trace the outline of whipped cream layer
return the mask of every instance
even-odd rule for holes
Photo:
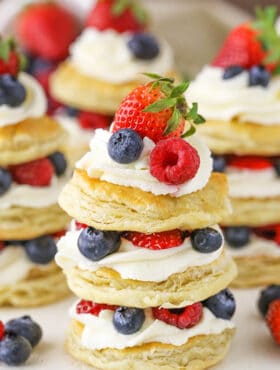
[[[203,188],[207,183],[210,177],[212,170],[212,160],[210,151],[204,142],[196,135],[187,138],[187,142],[196,149],[200,158],[200,166],[194,178],[181,185],[168,185],[159,181],[150,174],[149,160],[150,154],[155,146],[153,141],[146,137],[143,140],[144,147],[139,159],[132,163],[128,164],[120,164],[112,160],[109,155],[107,149],[107,145],[112,133],[98,128],[95,132],[90,144],[91,151],[86,154],[76,165],[77,169],[82,169],[86,171],[89,177],[95,178],[115,184],[130,187],[138,188],[144,191],[152,193],[156,195],[167,194],[177,197],[197,191]]]
[[[120,334],[114,327],[112,322],[113,318],[113,311],[109,310],[104,310],[100,312],[99,316],[95,316],[90,314],[77,314],[75,309],[76,305],[71,308],[70,313],[71,318],[78,321],[84,325],[81,338],[81,343],[85,348],[93,350],[99,350],[107,348],[123,349],[129,347],[133,347],[152,342],[171,344],[175,346],[180,346],[188,342],[190,338],[200,335],[208,335],[221,334],[224,330],[234,328],[234,324],[230,321],[216,318],[208,308],[203,308],[203,317],[199,323],[193,327],[188,329],[180,329],[174,326],[166,324],[162,321],[153,318],[151,309],[145,309],[145,320],[141,329],[137,332],[133,334],[127,335]]]
[[[20,106],[16,107],[11,107],[7,105],[0,105],[0,127],[2,127],[15,124],[28,118],[34,118],[44,116],[47,110],[47,100],[45,96],[44,92],[40,84],[31,76],[23,72],[21,72],[18,77],[18,79],[26,89],[26,97],[24,102]]]
[[[105,30],[101,31],[91,28],[86,28],[78,38],[72,45],[70,49],[70,60],[83,74],[100,80],[115,84],[125,83],[139,78],[138,74],[146,72],[164,75],[172,70],[173,64],[173,54],[168,44],[162,40],[158,40],[160,51],[159,55],[153,59],[147,61],[136,59],[130,50],[127,44],[133,34],[129,33],[119,33],[113,30]]]
[[[184,242],[180,246],[162,250],[152,250],[145,248],[134,246],[131,242],[124,238],[121,239],[121,244],[120,248],[117,252],[107,256],[101,260],[96,262],[88,259],[81,254],[78,248],[78,240],[81,230],[77,231],[72,230],[68,232],[62,237],[58,243],[58,252],[56,256],[56,261],[59,266],[65,270],[77,267],[82,270],[95,271],[103,267],[111,268],[119,273],[123,279],[130,279],[142,281],[149,281],[160,282],[165,280],[173,274],[184,272],[190,267],[206,265],[219,258],[223,249],[222,245],[217,251],[210,253],[199,253],[192,248],[191,242],[189,237],[185,238]]]
[[[280,77],[272,77],[267,87],[257,86],[248,86],[248,72],[246,71],[230,79],[224,80],[222,77],[224,69],[210,66],[205,66],[195,79],[186,93],[188,101],[198,101],[200,113],[208,120],[230,120],[237,117],[240,122],[251,122],[262,125],[280,125]]]
[[[241,248],[233,248],[227,245],[227,249],[232,257],[257,257],[259,256],[280,257],[280,245],[279,245],[273,241],[262,238],[259,237],[255,235],[251,235],[251,238],[249,244]]]

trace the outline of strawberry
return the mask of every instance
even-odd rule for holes
[[[259,170],[264,170],[270,168],[274,167],[273,166],[272,162],[268,159],[263,157],[257,156],[251,156],[247,155],[249,156],[235,156],[229,159],[228,164],[228,166],[230,166],[242,169],[254,170],[258,171]]]
[[[98,304],[91,301],[85,300],[80,300],[76,307],[76,312],[79,314],[91,314],[97,316],[99,316],[99,313],[103,310],[115,310],[117,306],[113,306],[105,304]]]
[[[80,230],[88,227],[89,226],[83,223],[81,223],[75,220],[75,226],[76,230]]]
[[[124,237],[130,241],[136,246],[153,250],[158,250],[167,249],[179,246],[183,243],[183,236],[181,231],[177,229],[173,230],[162,232],[147,234],[136,232],[128,232],[124,233]]]
[[[67,57],[68,51],[70,45],[78,35],[79,31],[79,26],[75,17],[69,12],[58,4],[47,2],[46,3],[32,4],[26,7],[19,15],[16,24],[16,32],[19,39],[25,48],[31,53],[37,56],[54,61],[59,61]]]
[[[110,116],[108,116],[101,114],[90,112],[80,112],[77,117],[80,125],[83,129],[87,130],[91,130],[99,128],[108,129],[109,126],[112,120]]]
[[[66,234],[67,230],[65,228],[64,230],[58,231],[52,234],[52,237],[56,239],[58,239],[62,237]]]
[[[3,338],[5,333],[5,328],[4,324],[0,319],[0,342]]]
[[[54,169],[52,164],[50,160],[46,158],[34,160],[33,161],[17,165],[14,165],[9,168],[13,178],[13,180],[19,184],[25,184],[36,187],[44,186],[48,186],[51,182],[52,178],[54,174]]]
[[[89,14],[86,21],[86,26],[95,28],[102,31],[108,29],[112,29],[120,33],[127,32],[138,32],[144,30],[146,25],[146,18],[145,11],[134,1],[124,2],[120,0],[99,0],[95,5]]]
[[[0,75],[4,74],[8,74],[12,75],[16,77],[19,71],[23,68],[23,64],[25,61],[24,57],[17,51],[17,47],[15,43],[12,39],[2,40],[0,38]]]
[[[280,345],[280,299],[275,299],[277,300],[272,301],[269,306],[268,311],[265,318],[266,318],[266,322],[276,343]]]
[[[254,228],[254,233],[258,236],[265,239],[272,240],[280,246],[280,224],[273,224],[275,225],[270,225]]]
[[[0,252],[3,250],[5,245],[3,241],[0,241]]]

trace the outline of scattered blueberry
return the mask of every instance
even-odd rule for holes
[[[157,57],[160,51],[158,43],[156,39],[152,36],[148,34],[143,32],[138,32],[140,33],[135,33],[132,37],[128,42],[128,46],[129,48],[137,59],[148,60],[155,59],[153,58]]]
[[[224,156],[220,155],[212,155],[213,161],[213,171],[216,172],[224,172],[226,167],[226,160]]]
[[[120,333],[125,335],[129,335],[135,333],[140,330],[145,320],[145,314],[143,309],[135,308],[122,307],[118,307],[115,311],[114,313],[113,320],[113,324],[116,330]]]
[[[108,145],[108,153],[111,158],[115,161],[122,164],[126,164],[131,163],[135,161],[139,158],[141,153],[143,149],[143,141],[136,131],[130,129],[120,129],[113,134],[110,138]]]
[[[24,86],[14,77],[8,74],[3,74],[5,75],[0,75],[0,105],[7,105],[11,107],[17,107],[23,103],[26,97],[26,91]]]
[[[232,317],[235,311],[236,307],[235,300],[233,295],[229,289],[225,289],[214,295],[212,296],[207,299],[203,302],[203,305],[209,309],[217,318],[220,318],[228,320]]]
[[[65,106],[64,108],[65,114],[71,117],[77,117],[80,112],[78,109],[68,106]]]
[[[52,154],[48,157],[52,163],[53,166],[55,170],[56,175],[59,176],[63,175],[65,173],[67,166],[67,162],[63,153],[56,151],[58,152],[56,152]]]
[[[4,337],[0,342],[0,361],[8,365],[17,366],[22,364],[27,361],[31,354],[32,349],[31,345],[28,340],[23,337],[16,334],[17,333],[6,331]]]
[[[252,67],[249,71],[249,86],[256,86],[258,85],[263,87],[267,87],[268,84],[270,79],[270,73],[265,67],[260,65],[261,66],[256,66]]]
[[[7,192],[10,187],[12,183],[12,177],[8,170],[5,169],[0,167],[0,196]]]
[[[277,158],[274,163],[274,168],[276,173],[279,178],[280,176],[280,158]],[[0,194],[1,196],[1,192]]]
[[[248,244],[250,240],[250,228],[243,226],[232,227],[234,226],[230,227],[226,227],[224,230],[224,235],[225,239],[230,247],[237,248],[241,248]]]
[[[89,259],[93,261],[98,261],[102,259],[108,255],[116,252],[119,248],[121,243],[120,234],[116,232],[112,231],[105,231],[97,230],[91,227],[86,227],[81,233],[78,239],[78,247],[82,255]]]
[[[208,227],[206,227],[206,228],[194,230],[191,234],[191,242],[194,249],[201,253],[209,253],[213,252],[217,250],[221,247],[223,243],[223,239],[222,236],[220,232],[212,228]]]
[[[32,347],[36,346],[39,342],[42,336],[42,330],[41,328],[37,323],[32,320],[30,316],[23,316],[19,318],[18,318],[8,321],[5,325],[5,330],[13,332],[17,334],[18,335],[23,337],[29,341]]]
[[[234,65],[226,68],[225,69],[222,77],[224,80],[233,78],[234,77],[238,75],[244,71],[244,68],[242,66]]]
[[[280,285],[271,285],[266,288],[262,290],[258,301],[258,306],[260,313],[264,316],[265,316],[268,310],[270,304],[273,300],[280,299]]]
[[[42,264],[42,265],[50,263],[53,260],[57,250],[56,244],[54,240],[51,236],[44,236],[24,242],[26,243],[24,244],[26,253],[29,258],[33,263]]]

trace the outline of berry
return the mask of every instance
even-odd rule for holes
[[[77,115],[78,121],[81,127],[86,130],[92,130],[100,128],[104,129],[108,129],[110,125],[111,121],[111,117],[102,114],[90,112],[86,112],[82,111],[84,112],[79,112]]]
[[[116,330],[120,333],[125,335],[129,335],[135,333],[141,329],[145,320],[145,314],[143,309],[136,308],[122,307],[118,307],[115,311],[113,317],[113,324]]]
[[[32,320],[30,316],[22,316],[22,317],[8,321],[5,326],[6,331],[10,331],[15,333],[18,335],[23,337],[29,341],[32,347],[36,346],[39,342],[41,340],[42,334],[42,330],[40,326],[35,322]]]
[[[67,231],[68,230],[64,229],[62,230],[61,230],[51,234],[51,236],[55,239],[59,239],[65,235]]]
[[[0,167],[0,196],[6,193],[9,189],[12,183],[12,177],[9,171],[5,169]]]
[[[201,253],[211,253],[217,250],[221,247],[223,243],[223,239],[221,233],[218,231],[212,228],[208,227],[200,229],[199,229],[192,231],[191,235],[191,239],[192,247],[197,251]]]
[[[272,225],[269,225],[261,227],[254,228],[253,230],[256,235],[260,237],[265,239],[272,240],[276,243],[280,245],[280,224],[276,224]]]
[[[25,251],[30,260],[34,263],[40,264],[44,265],[49,263],[52,262],[57,251],[56,243],[55,243],[54,239],[50,236],[43,236],[25,242],[24,247],[25,245]]]
[[[5,332],[5,336],[0,342],[0,361],[8,365],[18,366],[26,362],[29,357],[30,357],[32,349],[31,345],[28,340],[23,337],[16,334],[12,332]]]
[[[7,38],[9,39],[0,39],[0,75],[8,74],[13,76],[16,77],[20,70],[23,66],[22,63],[24,60],[22,56],[20,54],[17,49],[17,46],[15,42],[12,38]]]
[[[176,229],[176,230],[147,234],[136,232],[128,232],[124,233],[124,237],[133,243],[137,247],[147,248],[153,250],[158,250],[167,249],[179,246],[183,243],[183,236],[181,231]]]
[[[14,181],[20,184],[25,184],[37,187],[50,185],[54,172],[53,166],[50,160],[46,158],[38,159],[33,161],[18,165],[10,166],[10,170]]]
[[[110,138],[108,144],[108,153],[111,158],[116,162],[122,164],[126,164],[131,163],[137,160],[140,156],[143,149],[143,141],[136,131],[129,129],[120,129],[113,134]]]
[[[89,226],[83,223],[81,223],[75,220],[75,226],[76,230],[79,230],[84,229],[88,227]]]
[[[80,111],[77,109],[73,107],[67,106],[64,107],[65,114],[71,117],[77,117],[79,115]]]
[[[237,75],[241,74],[244,70],[245,69],[241,66],[235,65],[227,67],[226,67],[223,74],[222,78],[225,80],[230,79],[237,76]]]
[[[150,154],[150,173],[161,182],[163,182],[169,185],[180,185],[192,179],[196,174],[200,165],[200,158],[195,148],[181,138],[171,138],[158,142]]]
[[[5,331],[5,327],[3,322],[0,320],[0,341],[3,339]]]
[[[276,343],[280,345],[280,299],[277,299],[272,302],[269,306],[266,316],[266,322]]]
[[[102,31],[108,29],[112,29],[120,33],[131,31],[133,32],[142,31],[145,26],[145,22],[141,17],[137,17],[137,13],[134,9],[133,4],[129,4],[124,8],[122,12],[118,12],[114,11],[114,6],[116,6],[117,0],[99,0],[95,5],[89,14],[86,23],[86,27],[92,27]]]
[[[279,300],[280,298],[280,285],[270,285],[261,291],[260,296],[258,300],[258,308],[261,314],[264,316],[266,315],[269,307],[271,303],[275,300]]]
[[[67,166],[67,162],[63,153],[59,152],[56,152],[54,153],[48,157],[52,164],[54,168],[56,175],[59,176],[63,175],[65,173]]]
[[[86,227],[88,228],[83,229],[78,239],[78,247],[82,255],[89,259],[93,261],[98,261],[102,259],[108,255],[116,252],[119,248],[121,243],[120,236],[119,232],[109,231],[105,231],[97,230],[91,227]]]
[[[231,319],[235,311],[236,307],[235,300],[233,295],[229,289],[225,289],[214,295],[212,296],[207,299],[202,304],[206,307],[218,318],[229,320]]]
[[[277,176],[280,177],[280,158],[277,158],[274,162],[274,168]]]
[[[253,66],[249,71],[249,86],[258,86],[267,87],[270,79],[271,74],[270,73],[264,66]]]
[[[99,316],[99,313],[103,310],[113,310],[113,312],[116,308],[116,306],[109,305],[103,304],[98,304],[91,301],[83,300],[82,300],[77,304],[76,308],[76,312],[79,314],[91,314],[97,316]]]
[[[52,72],[55,68],[55,64],[52,62],[48,60],[38,57],[33,57],[33,56],[29,54],[28,57],[29,61],[28,72],[31,74],[36,76],[43,72],[49,71],[52,70]]]
[[[242,169],[254,170],[258,171],[259,170],[264,170],[270,168],[272,168],[272,164],[270,160],[262,157],[254,156],[236,156],[231,158],[230,159],[228,165],[234,167]]]
[[[213,159],[213,171],[216,172],[224,172],[226,168],[226,160],[224,156],[220,155],[212,155]]]
[[[150,60],[156,58],[159,54],[160,51],[158,43],[156,39],[152,36],[147,33],[141,32],[143,33],[138,33],[134,34],[130,40],[128,42],[128,46],[129,48],[132,52],[135,57],[135,58],[143,60]]]
[[[224,230],[224,236],[226,241],[230,247],[236,248],[240,248],[246,246],[250,241],[250,230],[248,227],[242,226],[232,226],[230,227],[226,227]]]
[[[3,241],[0,241],[0,252],[4,250],[5,244]],[[1,333],[1,328],[0,331]],[[1,323],[0,325],[1,327]]]
[[[78,35],[79,31],[78,22],[74,16],[64,8],[57,4],[50,2],[45,3],[28,5],[18,16],[16,24],[16,33],[22,44],[29,52],[39,57],[53,61],[59,61],[67,57],[68,51],[70,45]]]
[[[203,313],[203,308],[202,303],[198,302],[181,309],[176,309],[154,308],[152,310],[154,318],[164,322],[169,325],[175,326],[179,328],[179,329],[183,329],[190,328],[194,326],[201,320]]]
[[[0,75],[0,105],[7,105],[11,107],[17,107],[21,105],[25,100],[26,96],[26,92],[25,88],[16,78],[11,75],[7,74],[3,74],[5,75]]]

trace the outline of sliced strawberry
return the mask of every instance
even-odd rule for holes
[[[4,249],[5,245],[3,241],[0,241],[0,252]]]
[[[76,308],[76,312],[79,314],[89,314],[97,316],[99,316],[100,312],[103,310],[115,310],[117,306],[108,305],[104,304],[98,304],[91,301],[86,300],[82,300],[77,304]]]
[[[130,241],[136,246],[150,249],[154,250],[158,250],[167,249],[179,246],[183,243],[183,236],[181,231],[176,229],[176,230],[167,231],[163,232],[147,234],[136,232],[128,232],[124,233],[124,237]]]
[[[104,129],[108,129],[112,120],[113,119],[109,116],[108,116],[101,114],[90,112],[86,112],[82,111],[78,114],[77,118],[80,125],[83,129],[88,130],[92,130],[100,128]]]
[[[264,170],[270,168],[274,167],[273,166],[272,162],[268,159],[263,157],[255,156],[239,156],[241,157],[236,156],[229,159],[228,164],[228,166],[236,167],[241,169],[256,170]]]
[[[273,224],[275,225],[270,225],[254,228],[253,230],[256,235],[262,238],[274,241],[276,243],[280,246],[280,224]]]
[[[67,230],[65,229],[60,231],[59,231],[52,234],[52,237],[58,239],[62,237],[66,234]]]
[[[81,223],[75,220],[75,224],[76,230],[80,230],[88,227],[89,226],[83,223]]]
[[[0,342],[3,338],[5,333],[5,328],[4,324],[0,319]]]
[[[266,322],[276,343],[280,346],[280,299],[276,299],[270,303],[267,314],[266,315]]]

